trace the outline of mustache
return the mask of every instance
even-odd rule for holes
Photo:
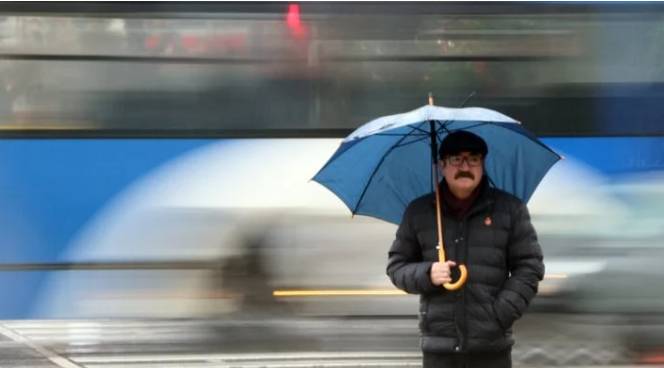
[[[464,177],[473,180],[475,179],[474,175],[470,172],[464,171],[460,171],[455,175],[455,179],[464,178]]]

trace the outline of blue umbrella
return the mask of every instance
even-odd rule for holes
[[[361,126],[345,138],[337,150],[313,179],[330,190],[342,200],[353,214],[366,215],[398,224],[408,204],[413,200],[436,189],[438,213],[439,259],[444,262],[444,246],[442,242],[442,220],[438,187],[432,183],[439,183],[436,167],[437,141],[441,141],[448,133],[460,130],[471,131],[484,139],[489,147],[485,163],[485,172],[493,185],[514,195],[527,202],[547,172],[561,157],[521,126],[519,122],[505,115],[489,109],[473,107],[465,108],[450,108],[434,106],[430,98],[430,104],[409,112],[377,118]]]

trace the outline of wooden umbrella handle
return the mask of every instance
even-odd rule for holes
[[[452,283],[447,283],[443,284],[443,287],[448,290],[452,291],[456,290],[460,288],[464,285],[467,280],[467,268],[463,264],[458,266],[461,274],[459,278],[456,282]]]
[[[456,282],[452,283],[447,283],[443,284],[444,288],[451,291],[456,290],[460,288],[464,285],[467,280],[467,269],[465,265],[462,264],[458,266],[461,274],[459,278]]]
[[[463,286],[467,280],[468,273],[465,264],[460,264],[462,265],[458,265],[460,272],[460,277],[456,282],[443,284],[444,289],[452,291],[457,290]],[[441,236],[438,246],[438,254],[439,262],[443,263],[447,261],[446,260],[443,242]]]

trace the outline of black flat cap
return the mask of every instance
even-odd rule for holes
[[[483,158],[488,154],[488,148],[486,143],[482,138],[475,134],[464,130],[459,130],[448,134],[441,143],[439,150],[439,158],[442,159],[447,156],[459,154],[460,153],[466,151],[477,154],[482,154]]]

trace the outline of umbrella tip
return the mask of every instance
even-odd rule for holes
[[[429,92],[428,95],[428,104],[430,105],[434,105],[433,96],[432,92]]]

